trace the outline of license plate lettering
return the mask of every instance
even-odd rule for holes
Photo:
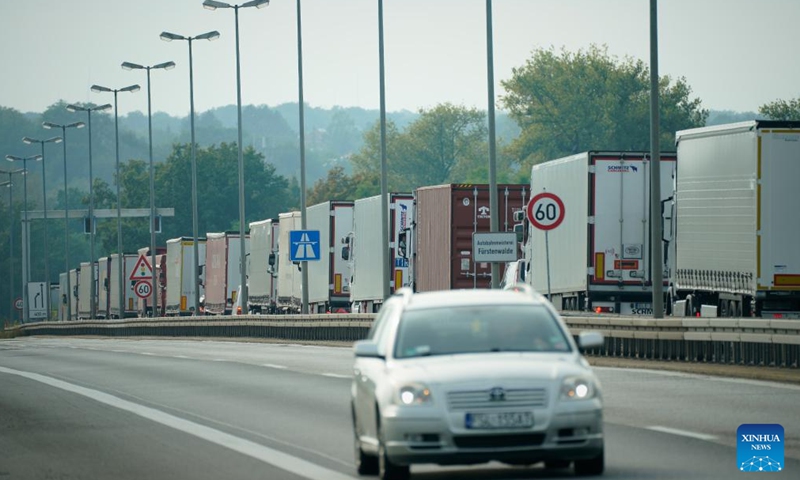
[[[465,416],[465,426],[469,429],[493,429],[516,428],[528,428],[533,426],[533,414],[530,412],[498,412],[496,413],[467,413]]]

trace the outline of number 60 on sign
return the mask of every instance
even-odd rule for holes
[[[564,220],[565,210],[562,200],[555,194],[548,192],[543,192],[533,197],[527,205],[526,211],[528,219],[535,228],[546,231],[554,229],[560,225]]]

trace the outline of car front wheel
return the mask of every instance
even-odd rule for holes
[[[378,454],[379,474],[379,478],[382,480],[407,480],[410,476],[410,469],[408,465],[398,465],[393,463],[388,457],[385,446],[385,441],[383,431],[379,426],[379,450]]]
[[[375,475],[379,473],[378,457],[368,455],[363,451],[359,437],[357,421],[354,410],[352,413],[354,436],[355,463],[357,472],[360,475]]]

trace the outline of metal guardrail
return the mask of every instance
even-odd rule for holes
[[[760,319],[728,319],[706,318],[678,319],[652,319],[588,317],[565,317],[574,336],[585,330],[600,331],[605,337],[604,347],[588,351],[589,355],[635,358],[657,360],[785,367],[798,368],[800,361],[800,321]]]
[[[800,367],[800,320],[694,318],[658,320],[615,316],[565,316],[565,320],[574,336],[585,330],[601,331],[605,338],[604,346],[586,353],[592,355],[657,360],[769,366],[796,368]],[[265,315],[148,318],[117,320],[87,320],[68,322],[39,322],[13,327],[18,335],[69,335],[119,337],[142,336],[260,338],[301,341],[329,341],[350,342],[365,338],[374,318],[374,314],[317,314],[313,315]]]

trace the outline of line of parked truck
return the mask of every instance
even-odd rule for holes
[[[800,122],[754,121],[676,132],[677,152],[663,152],[660,161],[663,258],[653,259],[650,252],[650,158],[647,152],[591,151],[534,165],[529,185],[498,185],[500,231],[518,233],[518,260],[502,266],[503,283],[525,281],[541,292],[550,291],[557,309],[652,316],[652,268],[663,269],[667,313],[682,316],[746,316],[800,318],[800,197],[796,194],[800,173]],[[389,194],[390,263],[382,263],[381,196],[348,201],[333,200],[308,207],[306,229],[320,231],[320,261],[308,261],[308,299],[310,312],[375,312],[383,301],[384,281],[392,291],[409,285],[416,291],[490,287],[491,264],[473,261],[472,238],[475,233],[489,231],[489,185],[451,184],[417,188],[414,192]],[[301,229],[301,213],[294,211],[250,224],[246,241],[249,305],[237,305],[241,274],[239,233],[209,233],[196,244],[188,236],[170,240],[156,251],[158,316],[192,315],[197,294],[201,300],[202,314],[217,315],[236,313],[298,313],[302,305],[301,265],[291,262],[289,232]],[[152,315],[152,308],[135,294],[130,272],[142,267],[139,256],[150,257],[148,247],[135,254],[113,255],[94,263],[98,279],[96,315],[106,318]],[[525,209],[530,197],[545,191],[558,195],[564,206],[564,221],[546,235],[525,220]],[[72,319],[90,317],[89,286],[82,278],[90,263],[69,272],[73,286]],[[121,265],[125,282],[124,312],[119,309],[118,269]],[[194,248],[199,248],[200,272],[192,271]],[[65,296],[66,274],[62,274],[60,295]],[[193,275],[200,275],[200,289],[195,292]],[[62,305],[61,319],[68,317]]]
[[[651,166],[647,153],[625,152],[587,152],[533,166],[531,189],[533,195],[545,190],[561,195],[566,213],[564,222],[549,234],[552,300],[558,309],[652,315],[651,268],[663,268],[666,312],[678,316],[800,318],[800,197],[797,193],[800,180],[800,122],[752,121],[676,132],[677,152],[661,153],[661,202],[664,258],[653,259],[650,253],[650,208],[649,173]],[[524,256],[530,273],[528,280],[537,290],[547,291],[544,232],[529,227]]]
[[[472,261],[472,234],[489,231],[489,185],[447,184],[417,189],[414,193],[393,193],[389,194],[390,244],[390,264],[382,265],[381,198],[377,196],[350,201],[328,201],[307,208],[307,230],[319,230],[321,242],[321,261],[307,261],[309,281],[308,301],[311,312],[376,312],[384,300],[382,279],[389,281],[391,291],[408,286],[423,290],[463,288],[486,288],[490,286],[491,265]],[[208,233],[195,244],[191,237],[169,239],[156,253],[158,316],[194,315],[195,295],[200,295],[203,315],[222,315],[236,313],[299,313],[302,303],[302,283],[300,265],[291,261],[289,231],[301,229],[301,212],[282,212],[278,217],[250,223],[245,241],[247,262],[248,302],[246,308],[237,303],[241,277],[239,232]],[[136,278],[147,279],[151,277],[149,248],[142,248],[135,254],[102,258],[94,264],[98,284],[95,310],[99,318],[116,318],[152,315],[152,306],[135,294]],[[515,212],[523,211],[527,201],[528,185],[498,185],[502,230],[513,231]],[[82,275],[92,266],[87,262],[70,272],[73,291],[71,319],[83,319],[91,316],[89,275]],[[194,288],[193,265],[194,247],[200,250],[199,291]],[[122,264],[126,307],[120,312],[118,270]],[[66,319],[66,274],[62,274],[60,319]]]

